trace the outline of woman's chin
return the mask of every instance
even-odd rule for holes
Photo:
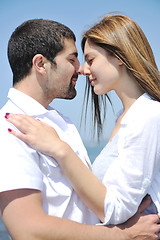
[[[104,90],[98,88],[97,89],[95,85],[94,87],[94,93],[97,95],[101,95],[105,94],[104,91]]]

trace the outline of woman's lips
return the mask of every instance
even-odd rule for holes
[[[93,78],[91,79],[88,80],[91,82],[91,85],[94,83],[95,79],[95,78]]]

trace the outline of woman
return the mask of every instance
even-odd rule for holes
[[[160,77],[151,48],[144,34],[138,25],[131,18],[118,14],[116,15],[108,15],[84,34],[82,41],[82,47],[85,56],[84,73],[88,78],[92,91],[95,113],[95,123],[98,127],[98,133],[102,128],[100,109],[99,95],[104,95],[113,89],[123,103],[123,109],[118,118],[114,129],[111,134],[109,142],[102,152],[95,161],[93,169],[98,178],[87,169],[68,145],[59,138],[54,129],[43,123],[27,116],[9,114],[8,120],[21,130],[21,133],[8,129],[11,133],[38,150],[56,159],[62,168],[75,190],[83,200],[97,215],[105,224],[115,224],[122,223],[135,214],[140,203],[148,192],[151,196],[153,203],[148,209],[148,213],[160,213],[160,197],[159,193],[160,185],[160,105]],[[112,164],[107,168],[107,159],[112,158]],[[99,180],[103,181],[103,185]]]

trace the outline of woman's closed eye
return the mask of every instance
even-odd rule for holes
[[[88,66],[89,65],[91,65],[93,61],[93,58],[89,59],[87,61]]]

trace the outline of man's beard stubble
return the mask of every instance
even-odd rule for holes
[[[69,86],[68,91],[66,94],[66,98],[65,96],[64,99],[69,100],[71,100],[75,98],[77,94],[77,92],[75,88],[72,84],[72,81],[71,81]]]
[[[76,72],[72,77],[69,85],[68,90],[66,93],[66,96],[64,93],[64,99],[69,100],[71,100],[76,97],[77,93],[76,88],[75,90],[75,86],[73,86],[72,79],[74,79],[74,78],[78,79],[78,75]]]

